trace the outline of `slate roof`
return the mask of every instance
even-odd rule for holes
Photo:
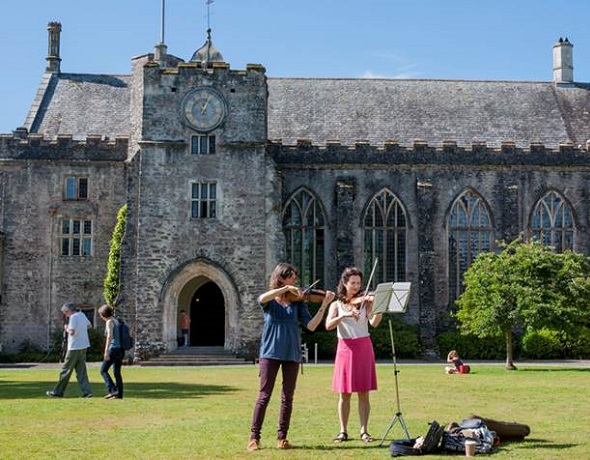
[[[468,147],[474,142],[486,142],[488,146],[497,147],[504,141],[514,141],[517,147],[527,148],[532,142],[539,142],[552,149],[565,141],[584,146],[590,137],[590,85],[576,84],[557,86],[551,82],[476,81],[301,78],[269,78],[268,135],[269,140],[281,140],[287,146],[304,139],[321,146],[328,141],[338,141],[347,146],[363,140],[377,146],[394,139],[402,145],[411,146],[414,140],[422,140],[433,146],[440,146],[443,141],[455,141],[460,146]],[[54,137],[60,134],[72,134],[75,139],[82,139],[91,133],[111,137],[131,134],[130,117],[131,76],[72,74],[53,75],[40,87],[37,105],[33,105],[28,119],[30,131]]]
[[[130,123],[130,116],[131,76],[76,74],[64,74],[53,74],[37,98],[40,100],[34,103],[28,118],[30,132],[42,133],[48,137],[54,137],[60,134],[71,134],[75,140],[85,139],[88,134],[99,134],[112,138],[118,135],[129,135],[131,130]]]
[[[486,142],[488,146],[497,147],[503,141],[514,141],[518,147],[528,147],[531,142],[539,142],[552,147],[566,141],[584,145],[590,137],[590,94],[588,85],[571,85],[567,87],[557,87],[551,82],[472,81],[371,79],[351,79],[269,78],[268,139],[282,139],[283,144],[293,144],[299,139],[308,139],[315,144],[323,144],[327,140],[336,140],[347,146],[365,140],[372,144],[383,144],[385,140],[396,139],[402,145],[410,145],[418,139],[438,147],[444,141],[456,141],[459,146],[469,146],[475,141]]]

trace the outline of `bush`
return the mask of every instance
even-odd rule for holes
[[[590,356],[590,331],[587,327],[581,326],[568,332],[546,328],[535,331],[531,331],[523,336],[523,348],[525,357],[532,359],[553,359],[557,358],[568,359],[588,359]]]
[[[541,329],[539,330],[527,332],[522,338],[523,357],[534,359],[545,359],[564,358],[564,349],[563,345],[565,336],[563,332],[547,329]]]
[[[419,337],[419,329],[417,325],[409,325],[399,321],[392,321],[391,324],[396,357],[398,359],[419,359],[422,354],[422,346]],[[393,359],[392,340],[389,327],[389,319],[385,316],[378,327],[370,330],[376,357],[378,359]]]
[[[566,344],[567,356],[573,359],[590,359],[590,330],[586,327],[581,327],[577,330],[574,333],[566,337]]]
[[[309,356],[312,360],[314,356],[314,347],[317,342],[318,348],[318,359],[325,360],[334,360],[337,342],[337,339],[335,331],[326,331],[322,323],[315,332],[311,332],[306,329],[302,330],[302,343],[307,343],[309,351]]]
[[[503,335],[499,336],[486,338],[480,338],[472,334],[465,334],[456,331],[452,332],[446,332],[441,334],[436,338],[440,356],[446,358],[447,353],[453,349],[457,350],[461,358],[468,360],[480,359],[487,360],[501,360],[506,358],[506,349]],[[516,354],[518,347],[514,348]]]
[[[422,348],[419,339],[418,327],[398,322],[392,322],[392,327],[394,338],[394,344],[397,358],[416,359],[420,357]],[[302,330],[302,343],[307,343],[310,353],[310,358],[313,358],[314,348],[314,344],[318,343],[318,359],[329,360],[334,360],[337,344],[337,337],[335,329],[327,332],[322,324],[315,332],[310,332],[306,330]],[[391,339],[389,329],[388,321],[384,318],[377,328],[369,327],[375,353],[376,359],[392,359]]]

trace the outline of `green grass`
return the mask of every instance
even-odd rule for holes
[[[367,445],[358,440],[358,417],[354,395],[349,434],[353,440],[337,446],[331,440],[339,431],[336,409],[337,396],[330,391],[332,366],[306,365],[299,378],[289,439],[297,448],[291,451],[279,451],[275,448],[280,386],[279,380],[269,407],[263,431],[262,450],[256,453],[246,452],[252,410],[257,393],[258,378],[256,366],[158,368],[124,367],[126,397],[122,400],[103,400],[105,390],[96,365],[91,366],[90,377],[96,397],[83,400],[74,376],[63,399],[49,399],[44,392],[52,388],[58,376],[58,368],[0,369],[0,459],[34,458],[53,459],[107,458],[124,459],[190,459],[279,458],[300,459],[323,458],[390,458],[388,447],[391,440],[405,438],[401,424],[396,420],[381,447],[379,443],[396,411],[395,384],[393,365],[378,364],[379,390],[371,394],[372,409],[369,430],[378,441]],[[466,417],[473,413],[490,418],[527,423],[532,433],[523,441],[501,444],[493,453],[494,458],[529,459],[590,458],[588,391],[590,387],[590,368],[569,366],[521,364],[518,371],[506,372],[500,364],[473,364],[471,375],[445,375],[442,365],[418,365],[399,363],[398,378],[402,416],[412,437],[424,435],[431,420],[436,420],[443,425]],[[449,457],[449,455],[428,455],[432,459]]]

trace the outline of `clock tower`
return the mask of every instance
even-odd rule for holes
[[[149,318],[161,317],[163,322],[162,337],[154,330],[145,346],[159,349],[145,351],[147,355],[176,348],[179,312],[183,308],[191,317],[191,328],[203,328],[190,342],[194,346],[217,345],[236,351],[255,341],[259,326],[256,298],[267,283],[268,268],[279,259],[281,227],[276,211],[280,206],[277,178],[266,153],[267,129],[267,82],[264,66],[251,64],[245,69],[233,70],[213,45],[209,28],[206,42],[187,63],[171,55],[137,57],[134,63],[132,100],[134,135],[129,162],[134,170],[129,222],[134,241],[130,247],[135,254],[125,272],[138,310],[154,309],[137,315],[138,327],[149,327]],[[195,342],[209,336],[205,344]]]

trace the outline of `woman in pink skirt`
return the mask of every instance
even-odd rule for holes
[[[337,300],[331,304],[326,321],[326,330],[337,329],[338,343],[333,376],[332,391],[339,393],[338,412],[340,424],[340,433],[334,438],[334,442],[343,442],[348,440],[348,421],[350,413],[350,403],[352,393],[358,393],[358,406],[360,421],[360,438],[367,443],[374,440],[368,432],[368,422],[370,411],[369,391],[377,389],[374,349],[370,337],[368,325],[375,327],[379,324],[382,318],[382,313],[372,315],[372,297],[359,295],[362,285],[362,273],[358,268],[350,267],[343,271],[337,290]]]

